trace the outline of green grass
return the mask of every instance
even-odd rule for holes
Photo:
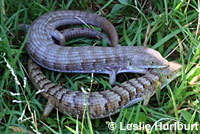
[[[166,133],[174,133],[174,131],[156,130],[134,130],[126,131],[119,128],[121,122],[124,126],[130,123],[134,123],[138,124],[139,122],[153,125],[157,122],[168,123],[173,123],[174,119],[184,124],[200,123],[200,52],[199,33],[200,11],[200,1],[190,0],[175,0],[170,2],[166,0],[161,1],[157,0],[152,1],[144,0],[117,0],[102,1],[83,0],[85,1],[71,0],[67,1],[63,0],[58,1],[50,0],[45,1],[37,0],[33,1],[23,0],[1,0],[0,3],[0,57],[0,122],[0,133],[12,133],[16,132],[21,133],[26,132],[31,133],[93,133],[97,134],[104,133],[118,133],[122,134],[129,133],[133,134],[136,133],[140,134],[149,133],[155,134]],[[19,31],[18,24],[21,23],[31,24],[37,17],[49,11],[60,10],[60,9],[81,10],[86,10],[94,13],[98,13],[105,17],[114,24],[120,38],[120,44],[124,46],[129,45],[143,45],[148,25],[150,29],[147,38],[147,46],[158,50],[164,57],[167,56],[168,61],[174,60],[185,65],[181,77],[173,81],[168,87],[163,89],[157,101],[155,94],[151,99],[149,105],[145,107],[139,103],[130,108],[124,109],[118,114],[104,119],[91,120],[85,117],[85,120],[78,120],[62,114],[54,110],[50,115],[45,123],[40,120],[42,112],[47,101],[40,94],[36,94],[37,90],[32,85],[26,73],[28,56],[24,48],[27,38],[26,34]],[[102,90],[110,88],[107,75],[94,75],[94,82],[99,84],[91,84],[92,75],[83,74],[66,74],[56,73],[46,70],[45,75],[56,83],[61,83],[67,88],[73,90],[80,90],[81,86],[85,88],[90,87],[94,90]],[[100,45],[103,42],[82,38],[69,41],[70,46],[75,43],[85,45],[90,45],[96,43]],[[191,131],[181,130],[175,132],[181,134],[191,134],[200,133],[200,126],[198,125],[199,130]],[[113,131],[108,129],[108,123],[112,121],[117,124],[117,128]],[[118,79],[122,81],[126,80],[126,75],[119,75]],[[8,65],[14,70],[12,74]]]

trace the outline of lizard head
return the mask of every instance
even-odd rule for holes
[[[169,66],[165,68],[159,69],[152,69],[152,73],[154,74],[158,74],[160,77],[161,83],[161,87],[162,89],[165,85],[165,81],[164,83],[165,80],[168,84],[169,83],[176,78],[181,75],[181,73],[182,65],[178,63],[174,62],[169,62]]]
[[[158,88],[159,85],[161,90],[163,88],[167,85],[165,84],[168,84],[173,80],[178,77],[181,73],[182,65],[178,63],[174,62],[169,62],[169,66],[164,68],[158,69],[152,69],[148,71],[145,75],[145,78],[147,78],[151,80],[152,86],[154,90],[149,90],[147,89],[145,93],[144,91],[144,97],[143,95],[144,100],[143,104],[146,105],[147,105],[151,96],[155,93],[157,88]]]
[[[169,64],[167,60],[161,56],[161,54],[157,51],[153,49],[146,47],[140,46],[138,47],[133,51],[136,51],[132,53],[135,55],[132,56],[134,57],[129,58],[127,61],[128,66],[127,64],[129,70],[134,70],[139,69],[144,71],[142,72],[146,72],[148,70],[146,69],[155,68],[163,68],[169,66]],[[137,54],[134,54],[134,53],[135,53]]]

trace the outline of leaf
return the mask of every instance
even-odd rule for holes
[[[127,114],[126,112],[125,117],[128,121],[129,119],[130,117],[130,121],[136,123],[142,122],[146,122],[147,118],[146,114],[143,112],[141,112],[141,103],[142,105],[141,101],[138,106],[134,107],[135,109],[132,108],[131,107],[127,109]],[[132,109],[135,110],[133,114],[131,114],[132,110]],[[129,116],[132,115],[131,117]]]
[[[127,34],[126,27],[125,26],[125,22],[124,20],[123,27],[123,35],[124,39],[128,45],[129,47],[131,44],[131,42]]]
[[[65,126],[68,130],[74,134],[77,134],[77,132],[71,128],[67,126]]]
[[[56,127],[57,126],[57,122],[53,119],[49,117],[47,119],[47,123],[52,124],[50,125]]]
[[[120,3],[124,5],[129,5],[128,0],[118,0],[119,2]]]
[[[111,14],[115,13],[123,7],[123,5],[119,4],[115,4],[111,11]]]
[[[152,48],[155,49],[159,47],[172,38],[176,35],[182,31],[179,29],[176,30],[172,32],[166,36],[164,37],[155,44]]]
[[[189,122],[192,116],[188,111],[183,110],[183,111],[180,112],[183,118],[188,122]]]
[[[8,128],[12,129],[13,132],[17,133],[18,132],[27,134],[25,133],[29,134],[27,133],[32,134],[33,134],[33,132],[25,130],[26,129],[19,127],[15,126],[11,126]]]

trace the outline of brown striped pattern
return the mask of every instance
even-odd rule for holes
[[[161,81],[160,74],[159,74],[156,69],[148,71],[144,76],[138,78],[134,78],[130,80],[124,82],[119,85],[114,86],[112,89],[98,92],[93,92],[86,94],[80,91],[70,91],[64,88],[53,83],[44,76],[39,66],[30,59],[29,58],[28,65],[28,69],[30,76],[31,80],[36,88],[45,91],[41,94],[47,99],[52,100],[52,103],[49,101],[47,106],[48,108],[49,103],[53,104],[59,109],[62,113],[69,114],[74,117],[78,116],[81,118],[86,107],[88,105],[90,119],[103,118],[112,115],[120,111],[121,107],[122,108],[130,102],[134,102],[137,98],[141,98],[146,99],[144,95],[148,93],[151,97],[155,93],[157,86],[156,82],[160,82],[163,89],[164,85]],[[166,79],[168,83],[177,77],[181,69],[181,65],[170,61],[170,67],[161,69],[160,70],[164,77],[171,76],[171,79]],[[44,117],[48,116],[52,109],[46,108],[47,114],[45,112]]]

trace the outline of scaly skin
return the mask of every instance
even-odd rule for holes
[[[80,37],[96,38],[97,39],[105,39],[109,45],[113,46],[111,43],[111,42],[108,37],[104,34],[94,29],[88,28],[70,28],[68,29],[62,30],[61,32],[64,36],[66,40]]]
[[[161,85],[161,89],[166,86],[160,74],[162,74],[168,84],[173,80],[180,75],[181,70],[182,66],[180,64],[173,62],[169,62],[169,67],[163,68],[159,70],[157,69],[152,69],[147,72],[144,76],[138,78],[134,78],[130,80],[124,82],[119,85],[114,86],[112,89],[103,91],[95,92],[91,92],[90,94],[86,94],[80,91],[71,91],[61,86],[56,85],[46,78],[40,69],[40,67],[29,58],[28,65],[28,70],[31,80],[35,87],[39,90],[43,90],[42,94],[48,101],[42,117],[46,118],[54,107],[58,108],[59,111],[65,114],[68,114],[72,116],[82,118],[83,114],[85,108],[88,103],[89,115],[91,119],[103,118],[114,114],[120,111],[123,107],[127,107],[136,103],[139,101],[144,100],[144,104],[147,105],[150,98],[156,91],[158,85]]]
[[[91,28],[81,27],[76,27],[74,28],[70,28],[62,30],[59,32],[65,37],[64,41],[67,40],[79,37],[85,37],[98,39],[102,39],[106,40],[109,45],[114,46],[111,43],[110,39],[103,33]],[[27,24],[20,24],[19,23],[18,28],[27,32],[28,31],[29,31],[31,25]],[[63,40],[58,40],[60,39],[54,38],[59,42],[63,42]]]
[[[115,29],[109,21],[102,17],[97,15],[82,11],[71,11],[56,11],[44,14],[34,21],[30,28],[29,37],[27,42],[26,49],[29,55],[35,62],[44,67],[51,70],[56,71],[64,72],[87,73],[104,73],[110,75],[110,84],[115,84],[116,74],[123,72],[141,73],[145,73],[148,68],[162,68],[168,66],[168,61],[161,56],[160,53],[150,48],[139,46],[117,46],[118,42],[118,37]],[[98,47],[94,46],[74,47],[68,47],[62,46],[65,42],[65,38],[63,34],[56,29],[57,28],[64,25],[75,24],[84,24],[84,23],[100,27],[109,35],[109,39],[113,47]],[[59,41],[60,45],[55,44],[52,37],[56,38]]]

